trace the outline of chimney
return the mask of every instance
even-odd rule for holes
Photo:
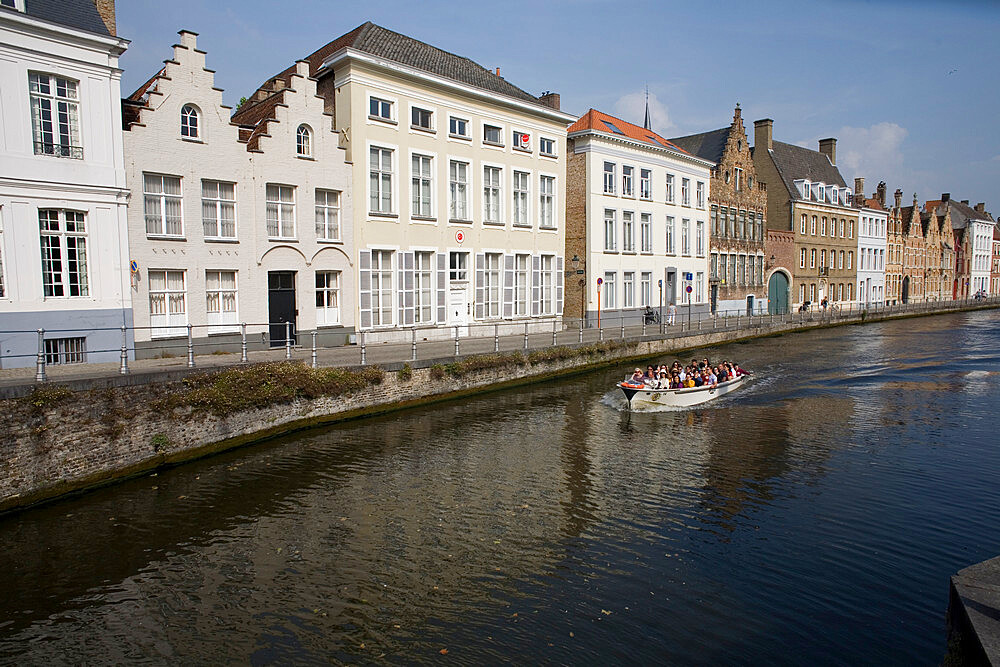
[[[902,190],[898,188],[894,193],[895,203],[895,208],[897,209],[901,208],[901,203],[903,194]]]
[[[94,0],[96,8],[103,22],[111,35],[116,37],[116,25],[115,4],[115,0]]]
[[[539,97],[539,101],[544,105],[559,111],[560,109],[561,98],[559,93],[545,92]]]
[[[977,203],[974,208],[974,210],[980,213],[985,213],[985,204],[986,203],[982,202],[981,203]]]
[[[944,202],[948,202],[950,199],[950,193],[943,193],[941,196],[941,201]]]
[[[741,119],[741,108],[739,104],[740,103],[737,103],[735,108],[734,115],[734,122]]]
[[[754,142],[755,148],[764,148],[768,150],[773,149],[773,119],[762,119],[754,122]]]
[[[495,72],[496,76],[499,77],[500,75],[500,67],[496,67]]]
[[[884,208],[886,201],[886,192],[887,190],[885,181],[881,181],[877,187],[876,194],[876,198],[880,205]]]
[[[961,203],[964,205],[968,206],[969,204],[969,200],[961,200]]]
[[[855,177],[855,186],[854,197],[856,203],[861,204],[864,202],[864,177]]]
[[[819,139],[819,152],[827,155],[832,165],[836,167],[836,144],[837,140],[834,138]]]

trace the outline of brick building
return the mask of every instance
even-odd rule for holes
[[[940,200],[929,201],[925,203],[925,212],[935,208],[949,216],[955,250],[958,259],[952,286],[952,298],[967,298],[980,291],[988,292],[991,272],[992,242],[995,225],[995,220],[985,209],[985,203],[979,203],[971,207],[968,200],[956,201],[947,193],[943,193]]]
[[[766,223],[767,195],[766,184],[758,179],[738,104],[730,126],[707,132],[670,139],[672,143],[687,152],[717,164],[711,171],[709,200],[710,208],[710,299],[712,311],[733,311],[760,312],[767,308],[768,291],[765,284],[766,244]]]

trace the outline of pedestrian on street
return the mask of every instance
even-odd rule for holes
[[[668,309],[668,318],[667,325],[673,326],[675,321],[676,311],[676,306],[674,302],[670,302]]]

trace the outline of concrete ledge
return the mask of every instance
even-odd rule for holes
[[[1000,665],[1000,556],[961,570],[951,578],[948,614],[949,642],[949,651],[944,663],[948,665]]]

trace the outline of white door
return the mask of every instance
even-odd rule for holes
[[[467,290],[463,288],[461,289],[451,289],[449,295],[449,317],[448,321],[450,326],[460,326],[459,335],[467,335],[465,328],[469,323],[469,307]]]

